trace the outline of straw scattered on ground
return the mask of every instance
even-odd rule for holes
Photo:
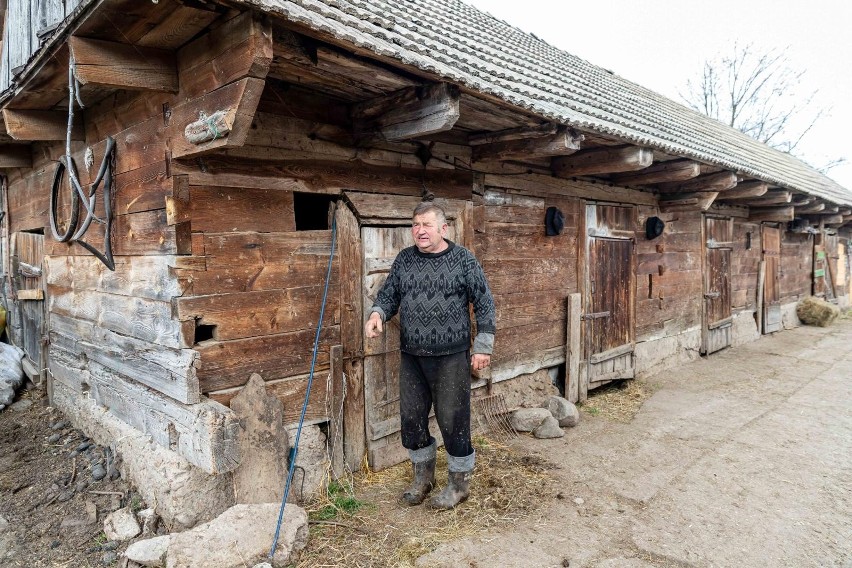
[[[418,557],[433,550],[441,543],[480,533],[491,527],[513,523],[523,518],[532,517],[555,492],[548,472],[553,466],[536,457],[520,455],[516,450],[479,436],[474,443],[477,454],[477,465],[471,485],[471,497],[453,511],[435,511],[424,505],[413,507],[401,505],[396,501],[411,481],[411,468],[407,462],[380,472],[358,474],[348,483],[332,483],[325,495],[307,506],[311,522],[309,543],[295,567],[412,567]],[[437,492],[444,487],[447,480],[445,451],[440,450],[437,467]]]
[[[590,391],[587,400],[579,405],[582,410],[590,414],[625,423],[631,422],[645,401],[652,395],[653,391],[649,384],[638,380],[626,380],[624,381],[615,381],[604,386]]]

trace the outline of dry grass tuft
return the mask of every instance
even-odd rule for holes
[[[604,417],[618,422],[629,423],[635,417],[642,405],[653,393],[648,383],[636,380],[626,380],[614,382],[590,391],[587,401],[578,405],[581,409],[590,414]]]
[[[433,511],[424,504],[413,508],[398,504],[397,500],[411,480],[410,465],[406,463],[378,472],[360,473],[354,477],[354,486],[343,487],[349,498],[357,502],[359,506],[339,507],[341,496],[335,489],[306,507],[312,521],[309,542],[296,567],[412,567],[418,557],[433,550],[442,543],[480,533],[493,526],[508,524],[530,515],[539,508],[544,496],[552,494],[550,471],[553,466],[535,457],[519,455],[515,450],[479,436],[474,442],[477,453],[477,465],[471,485],[471,497],[453,511]],[[447,480],[445,451],[439,450],[436,491],[442,489]],[[328,518],[330,508],[338,510],[334,518]]]

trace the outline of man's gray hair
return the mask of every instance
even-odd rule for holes
[[[430,212],[434,212],[440,225],[446,224],[446,214],[443,208],[431,201],[425,201],[418,204],[414,209],[412,217],[415,217]]]

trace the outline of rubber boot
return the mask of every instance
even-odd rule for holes
[[[436,459],[432,458],[425,461],[417,463],[413,461],[413,481],[411,485],[401,496],[401,501],[408,505],[412,506],[421,504],[435,485],[435,473]]]
[[[437,495],[432,498],[429,504],[432,508],[439,509],[451,509],[467,499],[469,495],[469,483],[472,476],[472,470],[465,472],[449,472],[448,477],[448,485]]]

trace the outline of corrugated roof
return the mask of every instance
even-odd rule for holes
[[[250,4],[385,57],[389,57],[482,93],[492,95],[550,120],[715,165],[780,186],[819,196],[839,204],[852,205],[852,192],[791,155],[776,150],[740,132],[643,87],[552,46],[458,0],[242,0]]]

